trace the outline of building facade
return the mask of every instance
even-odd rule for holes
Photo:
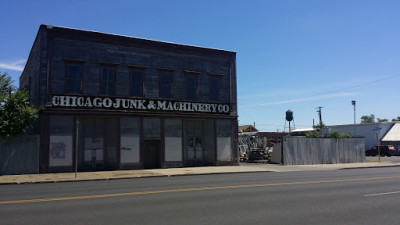
[[[61,27],[41,25],[20,80],[20,87],[30,91],[30,103],[40,108],[37,131],[40,135],[40,172],[73,171],[76,167],[80,171],[183,167],[190,166],[231,165],[237,163],[237,125],[236,52],[184,45]]]

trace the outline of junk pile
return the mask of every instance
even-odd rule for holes
[[[239,133],[238,137],[239,141],[240,161],[243,162],[247,161],[248,162],[253,162],[262,160],[266,162],[268,162],[270,159],[272,152],[273,148],[271,143],[268,143],[268,138],[264,136],[260,136],[257,132],[246,132],[244,133]]]

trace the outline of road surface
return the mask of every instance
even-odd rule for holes
[[[400,224],[400,167],[385,168],[351,169],[344,170],[271,173],[255,173],[185,176],[99,181],[38,184],[0,185],[0,224],[164,224],[315,224]]]

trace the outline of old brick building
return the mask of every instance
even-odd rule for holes
[[[237,109],[236,86],[236,52],[156,41],[117,35],[45,25],[41,25],[20,80],[20,87],[29,90],[32,104],[40,108],[39,119],[37,131],[40,135],[40,172],[65,171],[73,171],[76,164],[79,171],[148,168],[166,168],[175,167],[236,164],[237,160]]]

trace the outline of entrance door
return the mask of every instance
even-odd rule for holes
[[[191,136],[187,138],[187,160],[189,164],[198,165],[202,165],[205,152],[203,151],[203,147],[202,138],[200,137],[193,137]]]
[[[144,165],[143,165],[145,169],[148,169],[161,168],[161,141],[159,140],[144,140]]]
[[[184,120],[184,160],[185,158],[184,166],[199,166],[214,165],[215,157],[215,145],[214,124],[214,120]]]

